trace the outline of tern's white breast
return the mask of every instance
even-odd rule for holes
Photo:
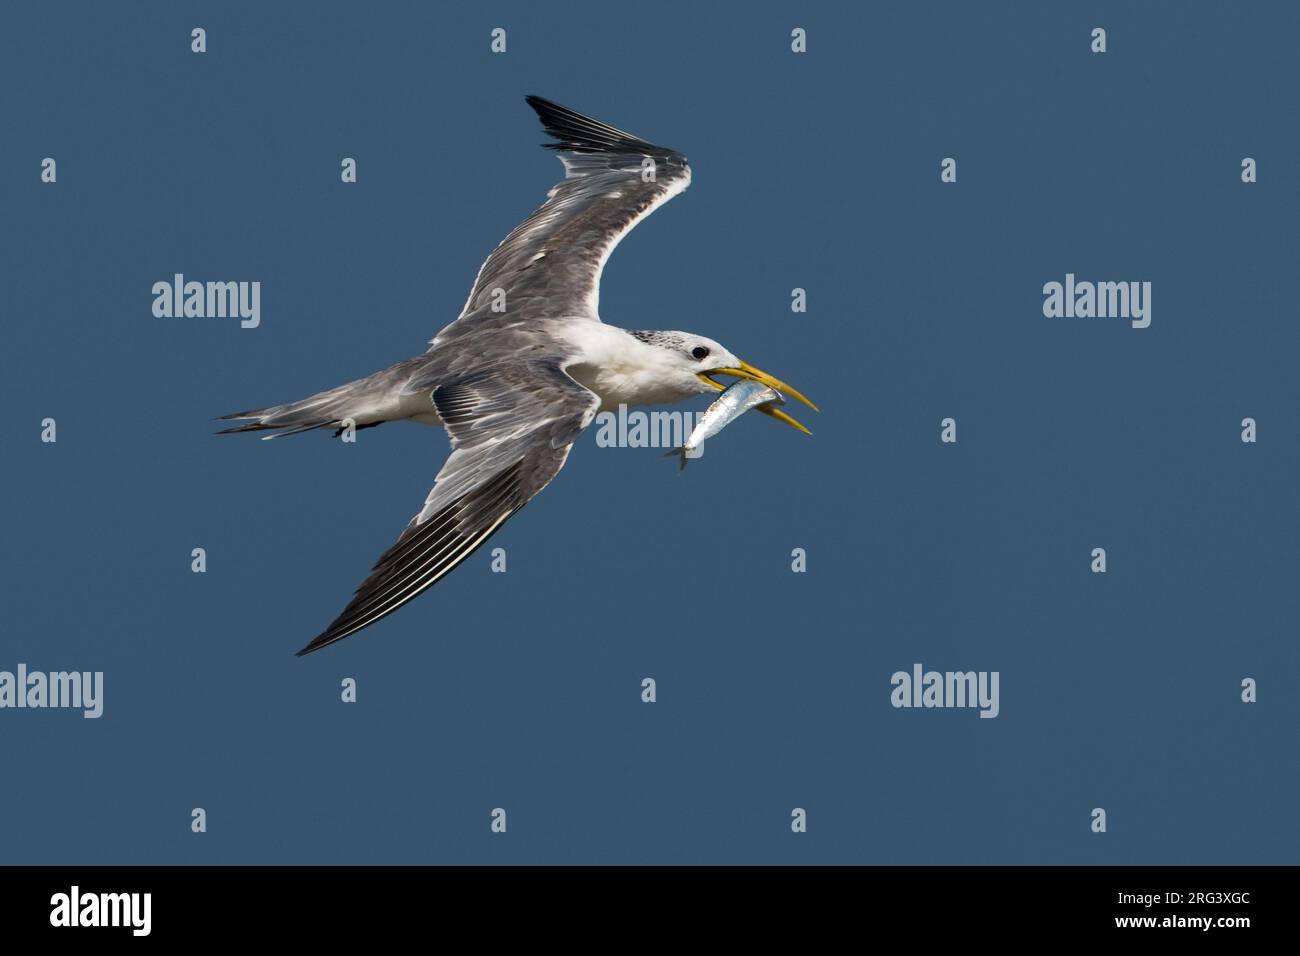
[[[557,335],[573,346],[578,356],[567,367],[568,374],[601,397],[601,411],[616,409],[620,405],[670,404],[694,395],[699,391],[689,377],[684,378],[674,355],[667,349],[646,343],[619,328],[590,320],[572,320],[557,328]]]

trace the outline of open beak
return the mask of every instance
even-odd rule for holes
[[[784,395],[790,396],[802,402],[815,411],[819,410],[810,400],[796,389],[771,375],[743,361],[737,367],[714,369],[706,373],[697,373],[700,379],[719,390],[725,390],[726,386],[712,379],[711,375],[724,374],[755,381],[771,388]],[[792,417],[770,404],[758,405],[755,409],[781,421],[807,434],[812,434],[808,429]]]

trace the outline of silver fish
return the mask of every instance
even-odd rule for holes
[[[725,389],[705,412],[683,445],[668,452],[667,456],[676,455],[680,457],[680,470],[685,468],[688,458],[697,457],[696,452],[705,440],[714,436],[729,424],[749,410],[758,406],[785,404],[783,396],[773,388],[752,380],[740,379]]]

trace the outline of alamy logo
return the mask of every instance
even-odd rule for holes
[[[214,318],[239,317],[241,328],[257,328],[260,324],[260,281],[219,282],[185,281],[183,274],[176,273],[171,283],[161,280],[153,284],[152,292],[155,297],[152,309],[154,316],[160,318],[179,317]]]
[[[16,672],[0,671],[0,708],[61,708],[82,709],[84,718],[92,719],[100,717],[103,711],[103,672],[29,672],[25,663],[18,663]]]
[[[81,893],[78,885],[73,885],[68,893],[56,893],[51,898],[50,924],[55,927],[131,927],[134,936],[149,936],[151,929],[151,893]]]
[[[596,416],[595,423],[597,427],[596,441],[597,447],[666,448],[680,448],[704,413],[684,411],[659,411],[647,412],[640,410],[629,411],[625,404],[620,404],[617,413],[606,411]],[[687,458],[699,458],[703,453],[703,441],[685,454]]]
[[[900,671],[892,675],[891,703],[894,708],[980,708],[980,718],[996,718],[1000,712],[999,695],[1000,673],[983,671],[953,672],[924,671],[922,663],[914,663],[911,673]]]
[[[1108,281],[1096,282],[1086,281],[1076,282],[1074,273],[1066,273],[1065,284],[1051,280],[1043,286],[1044,301],[1042,310],[1045,317],[1116,318],[1129,319],[1133,328],[1147,328],[1151,323],[1151,303],[1152,283],[1148,281],[1116,282]]]

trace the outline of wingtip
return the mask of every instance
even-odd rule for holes
[[[524,99],[527,105],[534,110],[545,127],[552,119],[561,117],[568,111],[558,104],[543,97],[533,94],[527,94]]]
[[[543,145],[559,151],[583,153],[612,153],[635,152],[686,160],[673,150],[652,144],[635,135],[535,94],[526,94],[525,101],[537,114],[547,134],[554,138],[556,142]]]
[[[353,635],[358,631],[364,629],[365,625],[358,627],[347,621],[345,613],[341,614],[326,628],[301,649],[295,652],[295,657],[302,657],[320,650]]]
[[[294,653],[296,657],[302,657],[317,651],[333,642],[334,639],[329,637],[328,631],[319,635],[306,645]]]
[[[317,635],[307,644],[295,653],[295,657],[302,657],[313,653],[340,640],[349,635],[351,631],[338,629],[338,619],[334,620],[330,625]]]

